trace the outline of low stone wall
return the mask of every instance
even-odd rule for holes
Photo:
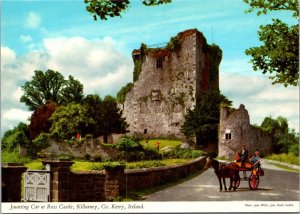
[[[42,161],[43,165],[50,165],[50,202],[94,202],[111,200],[121,195],[126,190],[139,190],[153,186],[176,180],[196,172],[200,170],[204,167],[206,160],[203,156],[188,163],[175,166],[161,167],[142,169],[136,169],[124,170],[124,168],[112,169],[107,169],[103,171],[70,171],[70,167],[75,162],[69,161],[52,161],[48,160]],[[22,165],[15,164],[11,165],[4,164],[2,167],[2,186],[3,196],[2,201],[6,201],[17,202],[21,201],[21,179],[22,173],[26,171],[27,168]]]
[[[206,160],[203,156],[188,163],[180,165],[173,166],[161,167],[142,169],[134,169],[126,170],[125,173],[126,186],[127,190],[137,190],[146,188],[157,185],[163,184],[167,182],[173,181],[187,176],[198,171],[204,167]]]
[[[104,189],[105,176],[104,172],[100,171],[92,171],[78,172],[72,171],[70,175],[70,201],[73,202],[83,202],[87,201],[92,202],[101,201],[105,201],[105,187]]]

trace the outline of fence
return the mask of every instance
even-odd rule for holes
[[[50,202],[50,171],[46,170],[28,170],[28,171],[24,173],[24,200],[27,201],[46,202]]]

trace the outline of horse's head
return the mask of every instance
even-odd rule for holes
[[[212,159],[209,155],[206,159],[206,163],[204,167],[205,171],[206,170],[212,166]]]

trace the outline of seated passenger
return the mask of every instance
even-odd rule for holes
[[[253,164],[254,170],[255,176],[258,169],[259,169],[260,165],[261,158],[259,157],[259,153],[256,149],[255,154],[255,155],[250,158],[251,163]]]

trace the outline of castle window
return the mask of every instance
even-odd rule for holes
[[[147,134],[147,129],[144,129],[144,134]]]
[[[158,91],[152,91],[151,94],[151,100],[154,101],[160,101],[161,99],[160,95],[160,91],[156,90]]]
[[[159,69],[157,68],[162,68],[163,66],[163,58],[160,58],[156,59],[156,68]]]
[[[226,140],[230,140],[231,138],[231,130],[227,129],[226,128],[225,134],[225,138]]]

